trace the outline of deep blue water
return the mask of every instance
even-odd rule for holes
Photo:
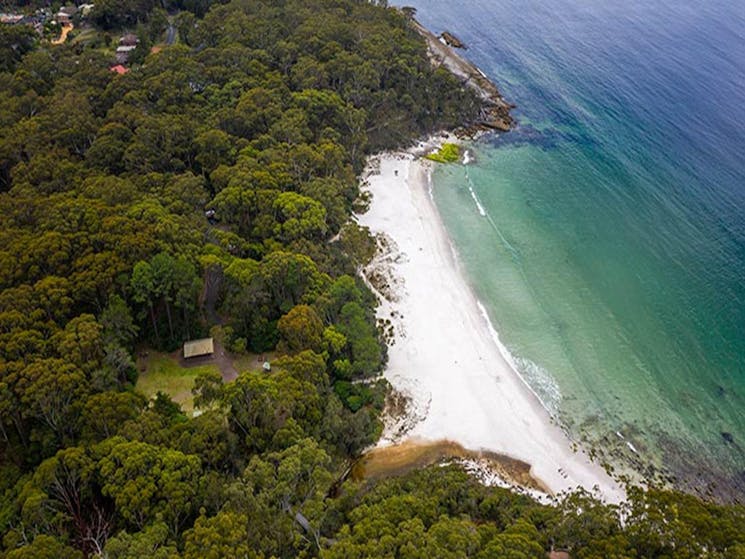
[[[486,305],[501,337],[548,408],[560,417],[573,435],[595,446],[608,460],[622,461],[649,476],[654,471],[675,475],[680,486],[704,492],[745,495],[745,2],[540,0],[464,1],[407,1],[418,9],[417,19],[434,31],[451,30],[469,46],[465,54],[496,82],[507,99],[516,104],[517,129],[505,135],[487,137],[472,147],[476,163],[440,169],[435,178],[435,198],[479,298]],[[476,210],[474,195],[486,210],[486,218]]]

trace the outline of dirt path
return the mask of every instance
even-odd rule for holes
[[[63,44],[66,40],[68,35],[74,28],[73,24],[69,24],[62,27],[61,34],[59,38],[52,40],[52,44],[55,45]]]
[[[228,355],[223,346],[219,342],[215,340],[214,345],[214,362],[221,372],[224,383],[230,382],[236,379],[238,375],[238,372],[234,365],[233,359]]]

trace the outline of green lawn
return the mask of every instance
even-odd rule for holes
[[[196,376],[203,372],[210,371],[220,372],[216,365],[212,365],[184,368],[174,359],[166,354],[151,351],[145,363],[146,367],[145,371],[140,373],[136,387],[138,391],[151,398],[161,391],[167,394],[176,402],[180,404],[185,413],[189,415],[193,412],[193,397],[191,392]]]

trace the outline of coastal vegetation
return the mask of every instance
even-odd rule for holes
[[[551,547],[570,549],[575,557],[745,557],[745,511],[740,507],[720,507],[677,493],[633,491],[626,508],[606,507],[582,492],[543,506],[527,496],[481,485],[457,466],[434,467],[377,483],[343,481],[348,464],[377,439],[387,385],[379,376],[387,356],[374,316],[375,298],[356,272],[370,257],[374,241],[349,219],[359,192],[357,178],[369,153],[402,146],[418,137],[478,119],[481,101],[448,72],[429,63],[424,42],[400,12],[374,3],[350,0],[227,1],[170,4],[179,42],[158,52],[138,47],[126,73],[112,72],[113,52],[105,39],[51,46],[20,27],[0,27],[0,494],[1,557],[11,559],[55,557],[155,558],[240,557],[543,557]],[[215,368],[190,369],[191,402],[174,397],[186,372],[161,356],[141,378],[134,358],[139,351],[172,352],[185,340],[206,336],[218,327],[220,343],[239,360],[248,352],[278,352],[269,371],[246,367],[228,383]],[[134,30],[144,46],[166,26],[161,3],[102,1],[91,12],[97,34]],[[160,387],[152,386],[154,372],[164,378]]]

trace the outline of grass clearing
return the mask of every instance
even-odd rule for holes
[[[263,363],[267,359],[271,364],[277,356],[276,352],[265,352],[261,354],[248,353],[232,357],[234,360],[234,365],[240,374],[247,371],[257,371],[262,370]],[[263,359],[259,359],[260,356],[265,358]]]
[[[218,367],[211,364],[192,367],[182,367],[177,360],[167,354],[150,351],[149,355],[145,360],[145,370],[140,373],[136,386],[137,390],[150,398],[155,397],[158,391],[166,393],[176,402],[180,404],[185,413],[190,416],[194,408],[193,397],[191,391],[196,377],[203,372],[212,371],[219,373]]]

